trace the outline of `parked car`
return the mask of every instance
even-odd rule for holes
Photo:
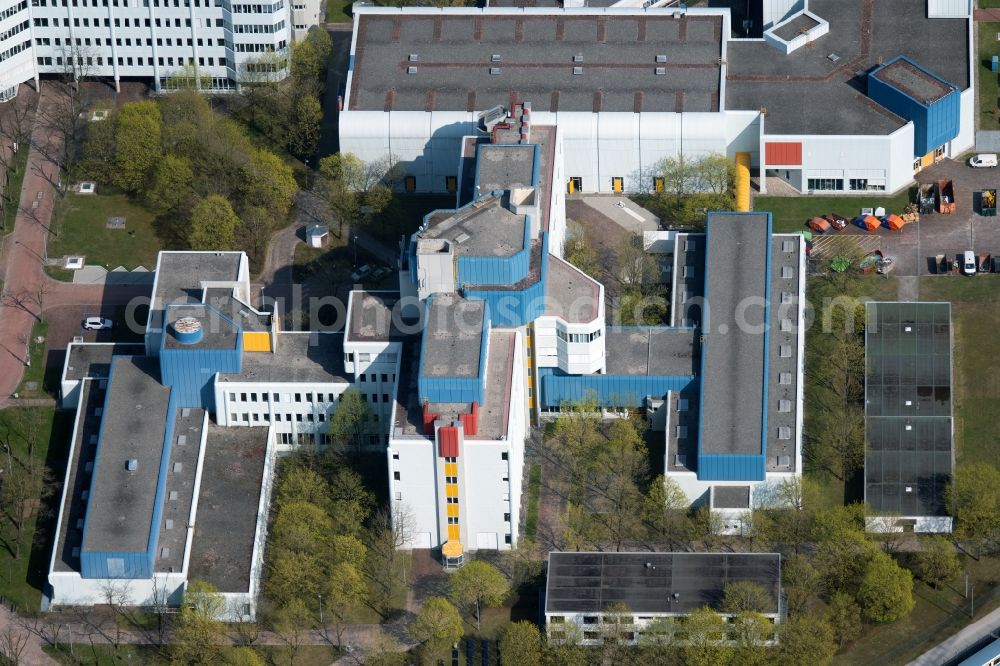
[[[831,213],[823,216],[823,219],[830,223],[834,230],[841,230],[847,227],[847,219],[842,216],[835,213]]]
[[[371,271],[371,267],[367,264],[360,267],[353,272],[350,277],[351,277],[352,282],[359,282],[367,277]]]
[[[374,270],[371,274],[371,279],[374,281],[380,280],[382,278],[392,272],[391,269],[385,266],[380,266]]]
[[[112,321],[109,319],[98,317],[87,317],[82,324],[84,329],[91,330],[100,330],[111,329],[113,325]]]
[[[975,168],[993,168],[998,166],[997,154],[977,154],[969,159],[968,166]]]
[[[966,250],[963,254],[961,271],[965,275],[975,275],[977,272],[977,262],[975,254],[972,250]]]

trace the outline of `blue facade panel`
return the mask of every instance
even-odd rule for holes
[[[766,455],[727,454],[721,455],[699,455],[697,472],[699,480],[728,481],[760,481],[765,480],[766,470]]]
[[[521,290],[464,290],[465,297],[471,300],[482,300],[487,302],[490,319],[494,326],[505,327],[517,327],[527,325],[545,313],[545,288],[548,270],[548,234],[543,232],[542,239],[540,275],[538,281]]]
[[[556,408],[567,402],[578,402],[590,398],[596,399],[599,406],[606,407],[626,407],[639,408],[643,406],[646,396],[662,397],[669,391],[680,391],[690,388],[697,380],[692,376],[631,376],[609,375],[566,375],[552,368],[541,368],[539,372],[541,387],[540,404],[542,408]]]
[[[153,559],[148,552],[89,552],[83,551],[80,556],[81,564],[81,577],[85,579],[103,578],[112,579],[136,579],[151,578],[153,574]]]
[[[160,364],[162,383],[172,387],[172,397],[176,395],[177,407],[193,407],[215,412],[213,379],[216,373],[229,373],[236,374],[240,373],[243,348],[241,331],[237,338],[237,345],[235,349],[161,348],[160,355]]]
[[[521,251],[507,257],[487,256],[460,256],[457,261],[458,269],[458,286],[467,285],[513,285],[527,277],[530,267],[530,236],[531,224],[530,217],[526,216]]]
[[[873,100],[906,120],[914,122],[914,157],[921,157],[952,140],[958,135],[960,127],[960,92],[956,87],[904,57],[899,56],[872,71],[868,76],[868,94]],[[931,103],[924,103],[896,87],[877,78],[876,74],[884,68],[900,60],[903,60],[930,76],[944,83],[952,88],[952,92]]]

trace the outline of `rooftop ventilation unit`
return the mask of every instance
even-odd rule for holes
[[[575,75],[582,75],[583,73],[583,67],[573,67],[573,71],[572,74]]]
[[[837,63],[841,58],[838,54],[834,53],[831,53],[827,55],[827,59],[834,63]]]
[[[502,59],[501,54],[492,54],[491,58],[491,62],[500,62]]]
[[[656,67],[655,70],[655,75],[665,75],[666,73],[665,67]]]
[[[659,54],[655,56],[655,62],[658,63],[666,63],[667,61],[667,56],[664,54]]]
[[[584,58],[583,54],[578,54],[574,55],[572,60],[576,63],[580,63],[584,62]]]
[[[417,73],[417,67],[411,66],[407,68],[407,74],[408,74],[412,75]]]
[[[411,62],[418,62],[419,59],[419,55],[415,53],[411,53],[408,57],[408,61]]]
[[[501,72],[501,68],[499,67],[491,67],[489,71],[490,75],[499,75]]]
[[[138,462],[136,458],[131,458],[127,460],[126,469],[130,472],[135,472],[137,469]]]
[[[467,233],[464,232],[455,237],[455,241],[457,244],[461,244],[470,239],[472,237]]]

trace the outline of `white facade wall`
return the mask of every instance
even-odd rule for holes
[[[291,0],[291,18],[292,36],[295,41],[299,41],[304,40],[311,26],[319,26],[321,22],[320,17],[321,5],[320,0]]]
[[[556,367],[569,374],[583,374],[604,373],[606,366],[605,333],[606,329],[603,313],[603,298],[601,312],[591,323],[568,323],[557,317],[546,316],[536,319],[534,329],[536,362],[538,367]],[[591,339],[584,341],[575,336],[584,336]]]
[[[805,0],[762,0],[763,12],[763,28],[767,29],[779,23],[805,8]],[[736,26],[738,30],[740,26]]]
[[[31,0],[0,0],[0,102],[13,98],[16,94],[18,84],[36,77],[33,52],[31,46],[32,35],[31,22]]]
[[[970,88],[960,93],[960,128],[958,136],[948,143],[947,155],[952,158],[957,158],[965,152],[975,148],[975,116],[977,108],[977,102],[974,88]]]
[[[409,512],[412,518],[410,531],[406,539],[406,548],[429,548],[441,546],[438,507],[439,502],[443,502],[443,486],[440,486],[436,468],[435,442],[424,437],[410,437],[390,438],[389,451],[389,490],[394,514],[399,515],[401,511]]]
[[[585,646],[599,646],[603,644],[603,630],[600,613],[553,613],[545,612],[546,635],[555,645],[564,641]],[[625,643],[635,645],[640,641],[642,632],[657,620],[664,618],[686,618],[688,613],[657,613],[652,612],[645,614],[631,613],[635,635]],[[762,615],[774,623],[780,622],[779,614],[766,613]],[[723,617],[729,618],[734,616],[722,613]]]
[[[565,207],[567,178],[565,174],[563,139],[562,129],[557,126],[555,133],[555,153],[552,161],[551,192],[549,204],[549,253],[562,259],[566,233]]]

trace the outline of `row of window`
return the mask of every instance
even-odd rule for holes
[[[156,38],[157,46],[188,46],[192,46],[192,39]],[[119,47],[140,47],[144,46],[142,38],[125,38],[117,37],[114,44]],[[225,42],[222,38],[213,40],[197,38],[196,42],[197,46],[218,47],[225,47]],[[37,45],[48,46],[52,44],[58,47],[63,45],[63,38],[37,38]],[[92,39],[76,37],[75,42],[77,46],[91,46]],[[93,38],[93,46],[101,46],[102,38]],[[153,41],[149,38],[145,38],[145,47],[151,47]],[[106,37],[103,41],[105,46],[111,47],[111,39]],[[70,38],[65,38],[65,46],[71,46],[73,42]]]
[[[0,63],[19,53],[30,48],[31,46],[31,41],[30,39],[13,46],[0,53]]]
[[[809,178],[807,181],[807,189],[824,191],[829,190],[838,191],[844,189],[844,179],[840,178]],[[856,178],[848,180],[849,189],[855,191],[885,191],[885,186],[884,182],[875,182],[865,178]],[[915,169],[919,168],[919,159],[915,164]]]
[[[272,4],[237,4],[232,6],[232,13],[254,13],[258,14],[273,13],[283,9],[284,5],[283,1]]]
[[[23,22],[12,27],[7,30],[0,33],[0,43],[29,28],[29,21],[23,21]]]
[[[174,18],[172,24],[169,18],[162,19],[158,18],[151,20],[147,18],[143,19],[113,18],[114,27],[137,28],[154,26],[160,28],[191,28],[191,18]],[[36,17],[33,24],[37,27],[49,27],[51,22],[51,27],[70,27],[70,20],[66,18],[61,19],[57,17],[52,18]],[[72,27],[97,28],[102,27],[102,19],[94,18],[92,22],[89,18],[80,18],[74,17]],[[214,19],[216,28],[224,28],[223,18]],[[103,18],[103,27],[111,27],[111,19]],[[212,28],[212,19],[207,19],[204,27]]]
[[[27,0],[22,0],[22,2],[18,3],[0,11],[0,20],[3,20],[19,12],[27,9]]]
[[[601,330],[599,329],[589,334],[573,333],[567,333],[557,327],[557,336],[562,340],[571,343],[584,343],[591,342],[601,337]]]
[[[117,57],[117,65],[121,67],[146,66],[153,67],[153,58],[129,57]],[[186,59],[179,57],[157,57],[158,66],[177,66],[192,65],[195,59],[191,58]],[[100,56],[95,58],[91,57],[82,58],[82,56],[77,58],[77,65],[83,65],[85,61],[87,66],[105,66],[104,57]],[[38,66],[52,66],[54,62],[58,67],[64,64],[63,57],[37,57]],[[215,66],[216,57],[198,57],[198,66]],[[227,66],[227,59],[218,57],[218,66]],[[65,58],[65,65],[72,65],[72,58]],[[109,57],[106,65],[111,66],[114,61]],[[4,59],[0,53],[0,60]]]
[[[89,0],[72,0],[68,2],[64,0],[41,0],[32,0],[32,7],[65,7],[69,6],[78,7],[130,7],[128,0]],[[188,0],[172,0],[172,2],[164,0],[161,4],[160,0],[153,0],[153,7],[190,7],[192,3]],[[223,7],[222,0],[193,0],[194,7]],[[150,7],[150,0],[143,0],[143,7]],[[137,3],[130,6],[138,7]],[[26,1],[21,4],[26,5]]]
[[[285,29],[285,22],[282,20],[275,24],[233,24],[233,32],[239,34],[247,34],[274,33]]]
[[[284,394],[274,393],[273,394],[252,392],[229,392],[229,402],[260,403],[267,403],[269,394],[271,403],[297,403],[301,404],[336,403],[340,394],[326,393],[288,393]],[[386,393],[368,395],[361,392],[362,399],[367,402],[378,403],[389,403],[391,399],[390,394]],[[375,374],[371,374],[372,382],[375,378]],[[389,377],[383,374],[383,378]]]

